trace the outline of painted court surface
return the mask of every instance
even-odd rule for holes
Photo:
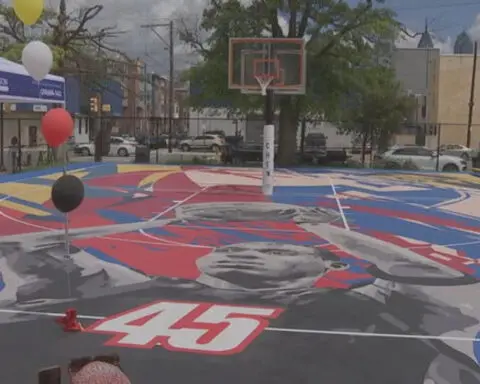
[[[71,169],[85,183],[86,197],[82,206],[70,215],[71,255],[66,259],[63,241],[63,217],[56,212],[50,200],[50,187],[60,173],[42,173],[5,176],[0,182],[0,383],[34,383],[38,368],[67,363],[70,358],[118,352],[133,383],[173,382],[178,383],[236,383],[417,384],[480,384],[480,178],[468,174],[376,173],[364,171],[278,170],[275,193],[270,199],[260,193],[261,172],[255,169],[101,164]],[[71,334],[63,333],[53,318],[68,308],[77,308],[86,332]]]

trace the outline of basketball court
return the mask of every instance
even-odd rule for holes
[[[4,177],[0,186],[0,320],[1,350],[5,358],[0,371],[1,382],[35,382],[36,372],[43,367],[68,363],[70,358],[118,352],[133,383],[152,382],[152,377],[171,381],[208,383],[221,381],[262,383],[269,380],[281,383],[475,383],[480,382],[478,279],[480,275],[479,255],[480,179],[468,174],[370,173],[355,171],[276,170],[273,196],[265,196],[261,190],[261,169],[94,164],[69,171],[82,179],[86,187],[86,201],[70,217],[72,248],[70,257],[65,259],[63,241],[63,217],[54,209],[49,196],[52,183],[61,175],[60,171]],[[54,320],[69,308],[76,308],[86,331],[81,333],[65,334]]]
[[[109,164],[83,164],[68,170],[85,184],[85,199],[80,208],[69,215],[71,250],[66,256],[64,232],[65,217],[56,211],[50,199],[52,183],[63,174],[58,170],[4,177],[0,183],[0,350],[4,357],[0,371],[1,383],[34,383],[38,369],[54,365],[66,366],[71,358],[118,353],[133,383],[164,381],[179,383],[274,383],[463,384],[480,383],[480,324],[479,288],[480,178],[465,174],[437,174],[297,169],[274,169],[275,130],[272,121],[274,94],[304,94],[306,86],[305,52],[303,39],[230,39],[229,87],[245,93],[265,95],[265,117],[263,169]],[[66,334],[54,320],[70,309],[76,309],[85,331]]]

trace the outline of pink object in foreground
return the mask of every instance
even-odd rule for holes
[[[130,380],[127,377],[119,368],[114,365],[98,361],[94,361],[84,366],[79,372],[71,375],[71,384],[131,384]]]

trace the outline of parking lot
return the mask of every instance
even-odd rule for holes
[[[212,152],[196,152],[198,151],[183,152],[178,149],[174,148],[170,154],[166,148],[155,150],[150,150],[150,163],[157,163],[176,162],[174,161],[183,162],[191,161],[195,158],[200,159],[210,159],[212,160],[217,159],[217,155]],[[103,157],[103,161],[119,163],[129,163],[133,162],[135,157],[133,154],[129,156],[107,156]],[[69,158],[70,162],[90,162],[94,161],[94,156],[84,156],[77,154],[71,154]]]

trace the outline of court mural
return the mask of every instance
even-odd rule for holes
[[[86,183],[86,198],[82,207],[71,215],[72,253],[66,258],[61,217],[49,201],[51,184],[61,174],[47,174],[0,183],[0,329],[4,350],[20,363],[2,367],[0,376],[28,379],[21,354],[10,347],[24,337],[44,348],[28,357],[35,368],[83,353],[94,354],[103,348],[115,348],[132,365],[132,378],[140,383],[157,372],[168,378],[185,381],[198,376],[201,383],[228,379],[234,383],[263,382],[271,378],[280,383],[293,382],[463,384],[480,383],[480,306],[478,298],[480,274],[479,250],[480,240],[480,179],[470,175],[432,175],[326,171],[322,172],[280,170],[276,175],[276,191],[271,199],[260,194],[260,170],[239,168],[171,167],[105,164],[72,171]],[[72,307],[85,316],[86,332],[64,338],[48,316]]]

